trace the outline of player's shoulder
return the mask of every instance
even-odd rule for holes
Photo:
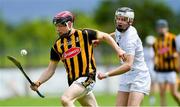
[[[135,27],[131,26],[130,26],[127,31],[126,34],[127,32],[126,36],[127,35],[129,39],[138,39],[139,37],[139,36]]]
[[[135,27],[131,26],[128,28],[128,33],[131,34],[132,34],[135,35],[133,34],[137,35],[137,31]]]
[[[55,40],[55,42],[53,43],[55,43],[61,40],[62,39],[58,36]]]
[[[99,32],[100,31],[95,29],[89,28],[84,28],[82,29],[81,30],[83,34],[85,33],[89,35],[96,35],[98,31]]]
[[[177,38],[176,37],[176,35],[174,33],[168,32],[168,36],[173,39]]]
[[[167,33],[172,36],[177,36],[173,33],[169,32]]]
[[[180,35],[179,33],[176,37],[177,38],[175,39],[180,41]]]
[[[88,28],[84,28],[80,30],[83,31],[84,32],[85,31],[90,32],[94,31],[95,32],[99,31],[96,29]]]
[[[57,45],[57,44],[61,42],[61,38],[58,36],[59,37],[55,38],[55,40],[53,44],[53,47]]]

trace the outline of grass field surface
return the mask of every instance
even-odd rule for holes
[[[35,97],[37,98],[31,97],[17,97],[11,98],[4,100],[0,100],[0,105],[1,107],[8,106],[19,106],[17,107],[22,106],[20,107],[27,106],[61,106],[59,99],[59,97],[51,97],[45,96],[47,97],[43,99],[41,98]],[[100,107],[107,106],[115,106],[115,103],[116,95],[109,94],[105,94],[97,95],[95,93],[97,101]],[[168,92],[167,94],[167,102],[168,106],[177,106],[176,102],[175,102],[172,97]],[[149,103],[149,99],[147,95],[142,103],[142,106],[152,106]],[[156,99],[156,102],[154,106],[158,106],[160,105],[159,94],[157,94],[155,95]],[[80,105],[77,101],[76,104],[75,102],[76,106],[79,106]]]

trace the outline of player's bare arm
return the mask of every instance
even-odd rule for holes
[[[47,69],[43,72],[39,79],[35,82],[35,84],[33,87],[32,85],[30,86],[32,90],[36,91],[41,84],[42,84],[51,78],[54,73],[58,63],[58,61],[50,61],[50,62]]]
[[[58,63],[58,61],[50,61],[50,62],[46,71],[42,74],[38,80],[39,81],[42,83],[43,83],[50,79],[51,77],[54,73]]]
[[[114,48],[117,53],[119,57],[123,58],[123,56],[125,53],[126,52],[122,50],[117,44],[112,37],[108,34],[103,32],[97,31],[98,35],[97,33],[97,39],[101,41],[102,40],[104,40]]]
[[[114,38],[115,38],[115,32],[111,32],[113,33],[110,33],[110,36]]]
[[[113,76],[119,75],[124,73],[130,70],[132,65],[133,65],[134,56],[129,54],[126,54],[124,55],[125,59],[123,65],[122,65],[118,67],[117,68],[105,73],[99,73],[98,75],[98,79],[102,80],[102,79]]]
[[[98,46],[100,41],[98,40],[94,40],[92,41],[95,48],[96,47]],[[110,36],[114,38],[115,38],[115,32],[111,32],[113,33],[110,33]]]

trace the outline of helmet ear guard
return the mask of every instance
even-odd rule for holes
[[[129,21],[128,21],[130,25],[132,25],[134,20],[135,19],[130,19],[129,17]]]
[[[65,22],[65,27],[66,25],[68,29],[71,30],[72,29],[72,25],[73,23],[69,21],[67,22]]]
[[[58,24],[62,24],[65,28],[66,26],[68,30],[66,33],[66,31],[62,34],[60,36],[60,32],[59,34],[60,38],[68,37],[71,32],[74,20],[75,19],[73,14],[71,12],[67,11],[63,11],[59,13],[55,16],[54,16],[53,20],[53,24],[56,26]]]

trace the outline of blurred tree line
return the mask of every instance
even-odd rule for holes
[[[48,19],[40,19],[29,21],[25,20],[17,24],[11,24],[6,21],[1,15],[0,18],[0,67],[4,67],[9,66],[9,62],[6,59],[6,55],[12,55],[18,58],[24,63],[28,64],[28,66],[44,66],[48,64],[49,58],[49,51],[55,40],[57,38],[54,26],[52,25],[52,21]],[[139,34],[142,40],[143,41],[147,35],[151,34],[152,35],[156,35],[155,30],[155,23],[157,19],[163,18],[168,20],[170,27],[170,31],[176,34],[179,33],[180,23],[178,19],[180,15],[173,12],[171,8],[166,5],[163,0],[106,0],[104,1],[102,0],[100,5],[94,12],[94,14],[87,14],[79,12],[75,12],[76,20],[74,24],[76,28],[92,28],[104,31],[105,32],[110,33],[115,30],[114,19],[114,14],[117,8],[126,6],[134,9],[135,13],[135,20],[133,25],[137,28]],[[99,59],[98,58],[98,63],[107,64],[117,64],[118,60],[114,51],[105,43],[103,43],[94,50],[99,53],[95,55],[97,55]],[[29,53],[24,59],[19,53],[20,49],[27,49]]]
[[[157,36],[157,35],[155,31],[155,24],[158,19],[165,19],[169,22],[170,32],[172,32],[176,34],[180,33],[180,21],[179,19],[180,13],[178,14],[173,11],[165,2],[164,0],[106,0],[101,3],[101,5],[97,9],[94,16],[94,19],[99,26],[100,24],[100,27],[103,31],[111,33],[112,31],[113,33],[115,29],[114,16],[116,9],[120,7],[129,7],[133,9],[135,13],[135,17],[134,21],[133,26],[135,26],[142,41],[144,41],[146,36],[151,35]],[[104,52],[103,54],[105,57],[105,61],[103,61],[109,63],[107,62],[113,63],[113,60],[110,60],[109,56],[115,53],[110,53],[112,48],[111,48],[107,45],[99,49]]]
[[[30,20],[32,21],[25,20],[21,22],[16,24],[13,24],[7,23],[1,16],[0,21],[0,67],[13,66],[7,59],[6,56],[9,55],[15,56],[18,59],[25,65],[29,67],[42,66],[44,66],[48,64],[49,59],[50,55],[49,55],[51,47],[53,46],[54,42],[58,37],[56,33],[54,25],[52,23],[52,19],[44,19]],[[86,15],[82,13],[78,12],[76,16],[75,27],[76,28],[86,28],[88,27],[97,28],[97,23],[96,25],[93,19],[94,18],[89,17]],[[27,56],[23,56],[23,58],[20,54],[20,50],[25,48],[28,52]]]
[[[144,39],[148,34],[156,35],[155,30],[155,22],[159,19],[165,19],[169,22],[170,28],[171,31],[175,33],[179,33],[180,24],[179,26],[180,19],[179,21],[178,18],[178,14],[174,13],[170,7],[166,4],[164,0],[115,0],[109,1],[111,0],[107,0],[103,2],[102,3],[95,13],[95,20],[102,28],[103,29],[108,32],[112,32],[114,31],[113,27],[115,27],[114,24],[114,15],[117,8],[122,7],[129,7],[133,9],[135,13],[135,19],[133,24],[137,29],[139,34],[144,41]],[[180,13],[179,14],[180,16]]]

